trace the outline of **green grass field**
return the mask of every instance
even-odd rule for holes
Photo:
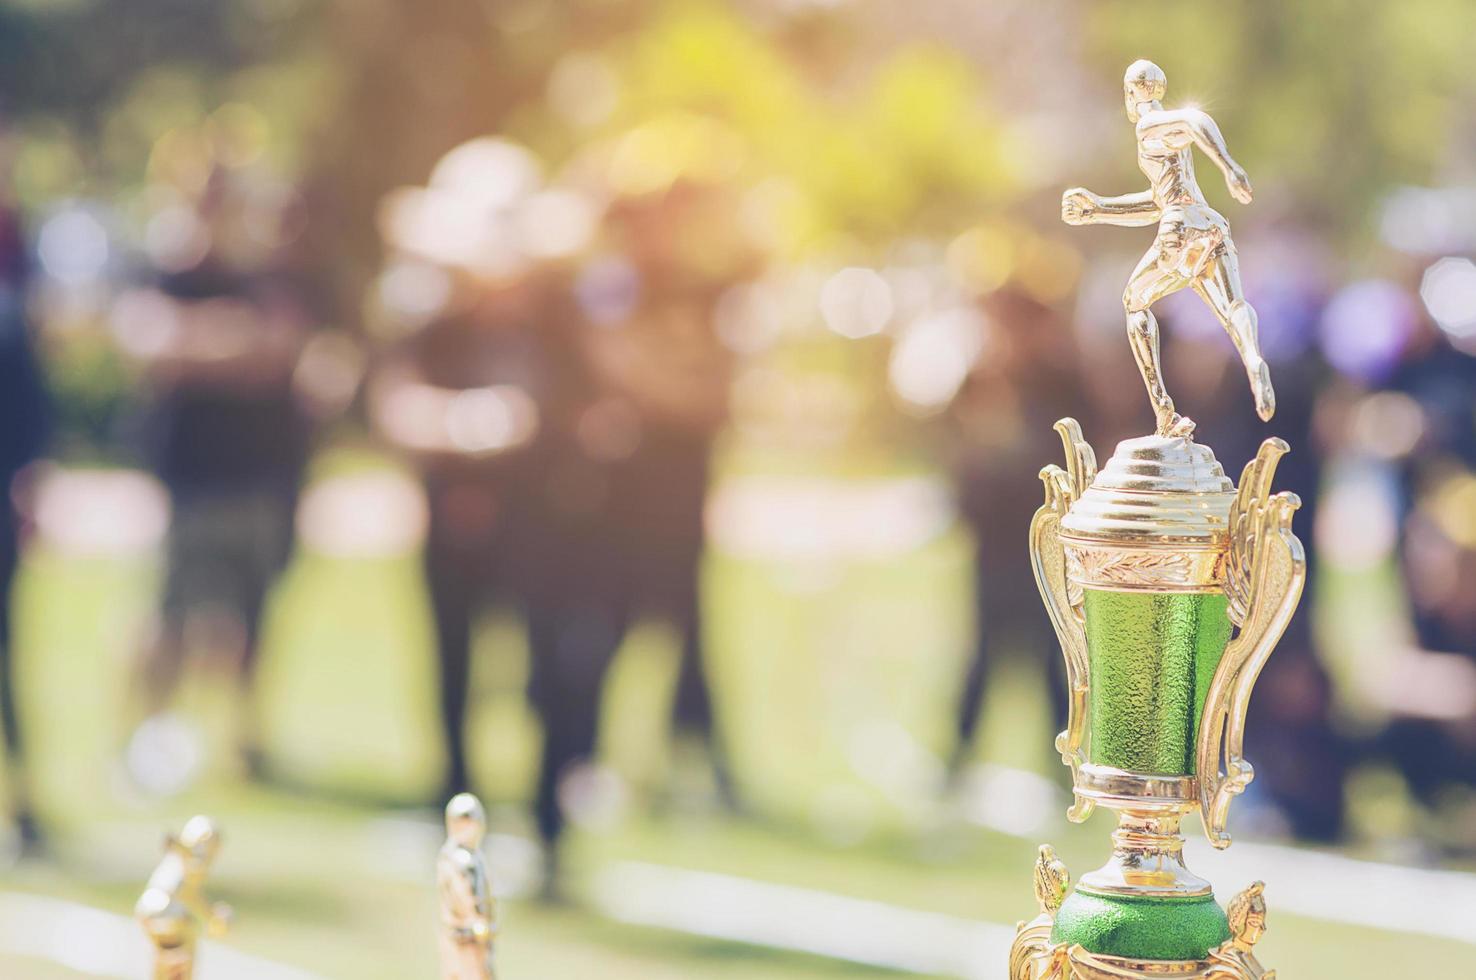
[[[434,976],[432,868],[439,751],[434,738],[429,623],[414,559],[343,562],[307,554],[296,559],[272,604],[262,685],[271,758],[286,782],[273,788],[242,783],[228,751],[233,711],[223,668],[198,662],[182,697],[182,710],[208,733],[210,755],[204,776],[181,797],[144,802],[123,791],[117,767],[130,653],[148,616],[158,572],[146,562],[68,559],[42,550],[28,557],[18,600],[23,692],[34,736],[39,801],[56,832],[57,858],[11,870],[3,888],[63,897],[126,914],[158,853],[160,834],[199,810],[216,815],[229,837],[215,878],[219,895],[237,907],[233,947],[339,978],[398,980]],[[795,568],[713,556],[706,571],[713,671],[739,777],[755,815],[742,821],[718,813],[701,791],[704,773],[690,752],[671,750],[664,721],[675,648],[659,625],[638,628],[622,652],[609,687],[601,754],[634,791],[622,812],[574,837],[569,868],[576,897],[612,861],[633,860],[758,878],[1006,924],[1031,915],[1032,842],[972,828],[935,800],[935,757],[948,751],[948,715],[969,634],[966,543],[952,533],[899,560]],[[772,980],[882,975],[851,964],[613,923],[578,902],[556,909],[517,899],[505,905],[504,977],[763,977]],[[526,658],[515,621],[492,616],[480,635],[473,726],[477,773],[499,830],[519,832],[536,759],[537,728],[521,697]],[[1278,915],[1271,884],[1272,931],[1263,958],[1287,977],[1377,977],[1392,963],[1418,976],[1461,976],[1471,961],[1468,946]],[[980,757],[1054,773],[1039,681],[1020,664],[1003,669],[992,692]],[[1054,828],[1049,834],[1075,871],[1100,864],[1110,822],[1100,815],[1084,827]],[[3,977],[65,977],[54,966],[0,961]],[[876,746],[904,745],[901,764],[867,766]]]

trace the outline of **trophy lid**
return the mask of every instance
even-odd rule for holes
[[[1217,550],[1227,546],[1229,512],[1236,490],[1209,447],[1196,444],[1189,436],[1150,436],[1125,440],[1062,520],[1063,538],[1105,543],[1189,546]]]

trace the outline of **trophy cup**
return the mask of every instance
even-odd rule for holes
[[[187,822],[179,835],[166,837],[165,855],[150,877],[145,890],[136,903],[135,916],[155,949],[152,980],[190,980],[194,975],[198,937],[203,928],[210,936],[219,936],[226,931],[232,916],[230,907],[222,903],[210,903],[205,894],[206,877],[220,847],[220,836],[213,822],[205,816],[196,816]]]
[[[1055,743],[1074,780],[1070,820],[1083,822],[1097,805],[1117,812],[1111,859],[1071,887],[1067,870],[1044,845],[1034,872],[1040,916],[1020,927],[1011,952],[1010,980],[1137,978],[1256,980],[1273,977],[1252,955],[1266,925],[1263,886],[1257,881],[1221,909],[1208,883],[1185,866],[1180,821],[1196,810],[1214,847],[1226,848],[1228,806],[1254,776],[1242,753],[1247,706],[1257,677],[1295,610],[1305,578],[1304,553],[1290,526],[1299,499],[1270,489],[1285,442],[1268,438],[1233,486],[1210,449],[1193,442],[1194,422],[1177,414],[1163,383],[1152,303],[1187,285],[1209,305],[1236,344],[1262,420],[1275,413],[1274,390],[1258,343],[1256,313],[1242,294],[1235,249],[1226,220],[1207,204],[1194,178],[1192,154],[1196,147],[1217,165],[1238,202],[1251,201],[1250,179],[1233,160],[1214,121],[1198,109],[1164,109],[1165,75],[1155,64],[1139,60],[1125,74],[1123,95],[1149,190],[1107,198],[1079,188],[1064,193],[1061,212],[1066,223],[1159,227],[1155,241],[1131,277],[1123,298],[1130,342],[1157,418],[1155,434],[1122,442],[1101,472],[1076,420],[1058,421],[1067,466],[1042,469],[1046,500],[1029,527],[1032,566],[1067,665],[1070,721]]]

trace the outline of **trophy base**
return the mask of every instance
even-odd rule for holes
[[[1148,978],[1184,980],[1273,980],[1274,972],[1262,968],[1251,951],[1266,929],[1263,887],[1259,881],[1235,897],[1224,910],[1209,893],[1197,895],[1101,892],[1084,885],[1070,891],[1070,876],[1049,846],[1043,846],[1035,870],[1035,893],[1042,912],[1035,920],[1019,925],[1010,956],[1009,980],[1111,980],[1115,978]]]
[[[1059,944],[1022,957],[1019,970],[1012,964],[1011,980],[1127,980],[1132,977],[1147,980],[1275,980],[1275,972],[1263,969],[1250,951],[1231,948],[1205,959],[1186,961],[1139,959],[1092,954],[1081,947]]]
[[[1184,898],[1098,894],[1078,887],[1055,914],[1051,937],[1052,943],[1080,947],[1093,953],[1137,960],[1172,961],[1201,960],[1231,938],[1226,914],[1211,895]]]

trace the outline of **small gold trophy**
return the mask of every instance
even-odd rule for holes
[[[440,908],[441,980],[494,980],[493,946],[498,930],[496,906],[490,892],[490,878],[481,849],[486,830],[486,814],[480,801],[471,793],[460,793],[450,800],[444,813],[448,838],[440,851],[437,862],[437,880]]]
[[[166,837],[165,855],[151,876],[135,907],[135,916],[155,948],[153,980],[189,980],[193,977],[198,939],[202,928],[212,937],[225,933],[231,919],[231,909],[225,904],[208,902],[204,890],[209,869],[219,850],[220,836],[213,822],[203,815],[190,819],[179,835]]]
[[[1077,187],[1063,195],[1062,216],[1070,224],[1158,225],[1155,241],[1133,274],[1123,297],[1130,340],[1157,418],[1155,434],[1122,442],[1101,472],[1074,419],[1056,424],[1066,449],[1066,467],[1048,466],[1041,472],[1047,498],[1030,525],[1030,549],[1037,582],[1066,659],[1070,720],[1055,744],[1073,775],[1075,802],[1068,815],[1079,823],[1098,805],[1117,811],[1112,857],[1070,889],[1070,875],[1048,846],[1042,846],[1034,877],[1040,916],[1020,928],[1011,953],[1010,980],[1129,978],[1259,980],[1275,975],[1262,969],[1251,951],[1266,927],[1262,885],[1256,882],[1221,909],[1208,882],[1187,870],[1180,821],[1196,810],[1213,845],[1226,848],[1228,806],[1254,776],[1242,753],[1247,706],[1257,677],[1296,608],[1306,575],[1302,546],[1290,529],[1298,498],[1270,490],[1285,441],[1268,438],[1234,487],[1209,448],[1193,442],[1194,422],[1177,415],[1162,378],[1153,303],[1184,286],[1193,289],[1218,316],[1242,356],[1260,418],[1269,419],[1276,408],[1269,372],[1259,349],[1256,312],[1244,298],[1228,222],[1207,204],[1194,177],[1192,154],[1197,147],[1220,168],[1235,199],[1250,202],[1250,179],[1231,157],[1216,124],[1199,109],[1164,109],[1165,75],[1156,65],[1139,60],[1123,79],[1127,112],[1136,129],[1139,164],[1151,186],[1143,192],[1107,199]]]

